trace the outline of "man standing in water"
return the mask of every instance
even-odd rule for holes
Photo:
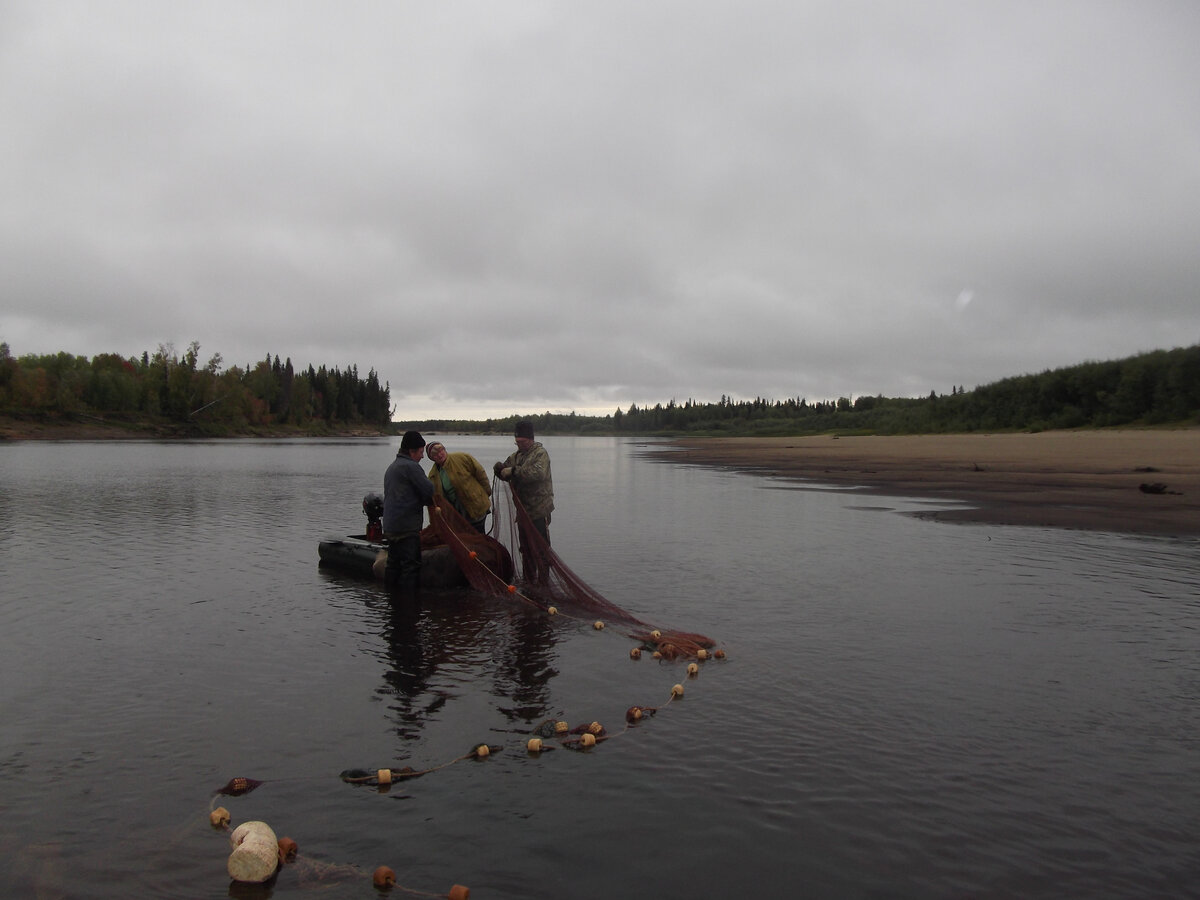
[[[407,431],[403,436],[397,457],[386,470],[384,478],[384,510],[382,524],[384,538],[388,545],[388,555],[385,579],[388,585],[407,592],[419,590],[421,562],[420,533],[423,523],[423,508],[432,501],[434,489],[432,484],[419,464],[424,455],[425,441],[417,431]]]
[[[540,442],[535,441],[532,422],[522,421],[516,424],[514,435],[518,450],[504,461],[495,463],[494,470],[497,477],[509,483],[531,520],[534,528],[549,548],[550,540],[548,529],[554,504],[550,457]],[[520,538],[523,569],[525,576],[539,580],[545,575],[545,562],[535,548],[537,540],[522,533]]]

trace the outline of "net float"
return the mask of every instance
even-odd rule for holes
[[[293,861],[298,853],[298,846],[295,840],[288,837],[279,838],[278,844],[280,861],[281,863]]]
[[[229,837],[232,850],[227,862],[227,872],[234,881],[246,883],[262,883],[272,877],[279,866],[279,850],[278,839],[269,825],[261,821],[250,821],[238,826]]]

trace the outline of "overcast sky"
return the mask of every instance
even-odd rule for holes
[[[567,2],[163,2],[159,0],[0,0],[0,337],[13,353],[140,354],[166,344],[243,367],[275,353],[296,365],[372,368],[390,385],[397,418],[478,418],[544,410],[604,413],[673,399],[920,396],[1061,366],[1200,342],[1200,2],[1017,0]]]

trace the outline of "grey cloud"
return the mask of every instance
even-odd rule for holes
[[[0,110],[7,127],[0,153],[0,259],[8,276],[0,332],[16,352],[132,353],[193,339],[239,366],[273,352],[307,363],[375,367],[411,416],[480,408],[506,412],[739,396],[917,395],[1069,363],[1200,341],[1194,235],[1200,231],[1200,69],[1191,45],[1200,17],[1191,4],[820,3],[536,5],[408,5],[294,3],[171,5],[129,2],[6,5],[0,60]]]

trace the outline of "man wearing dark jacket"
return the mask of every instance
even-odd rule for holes
[[[413,592],[419,588],[421,562],[420,533],[423,523],[423,508],[432,501],[434,490],[432,484],[419,464],[424,455],[425,441],[417,431],[407,431],[403,436],[399,452],[386,471],[384,478],[384,510],[382,524],[385,540],[388,544],[386,579],[387,585]]]

